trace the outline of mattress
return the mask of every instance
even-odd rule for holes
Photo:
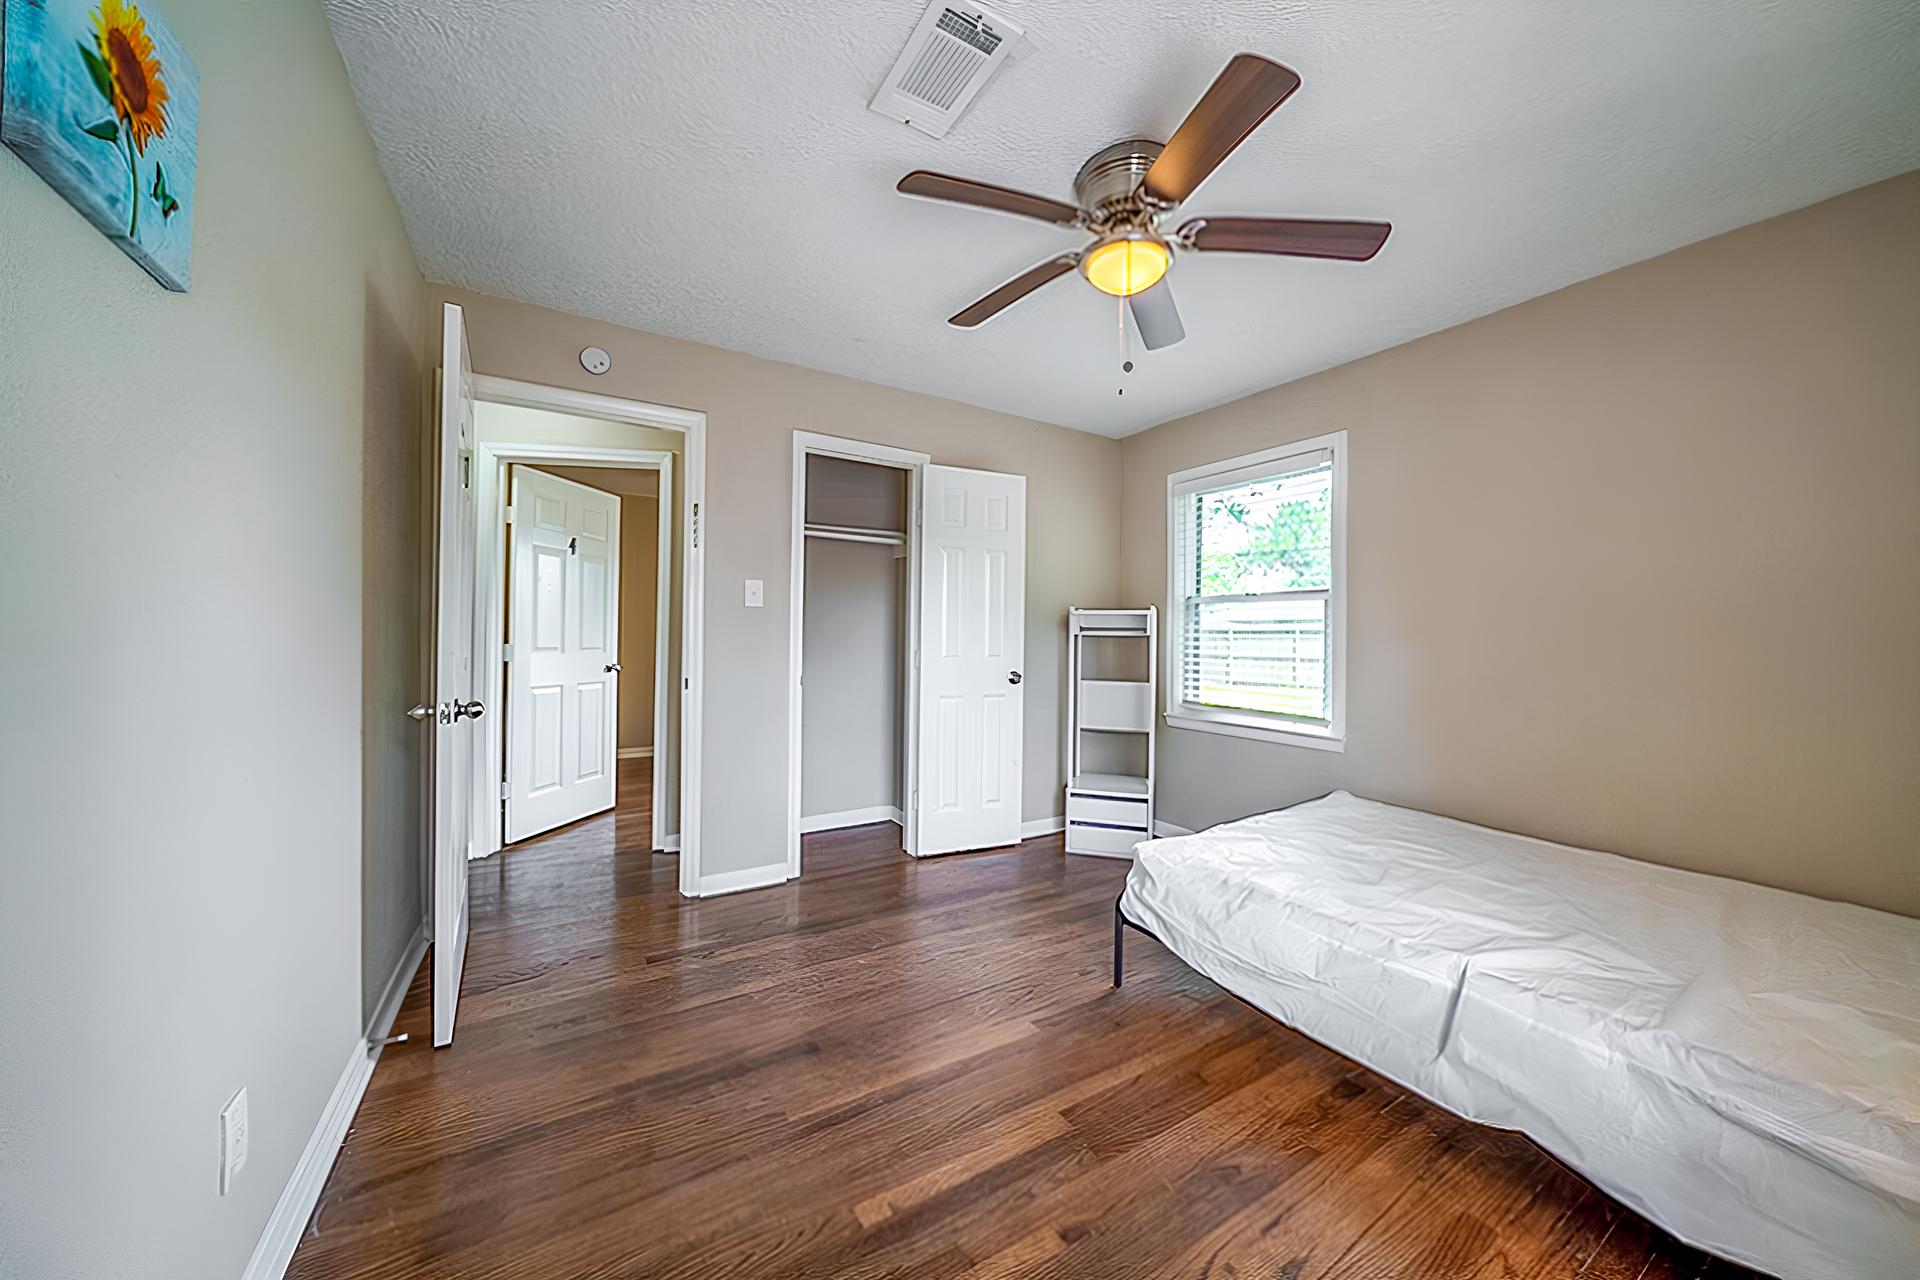
[[[1138,847],[1121,908],[1195,968],[1280,1020],[1469,1119],[1523,1132],[1607,1192],[1692,1245],[1790,1280],[1911,1280],[1920,1275],[1920,920],[1522,837],[1336,792],[1323,799]]]

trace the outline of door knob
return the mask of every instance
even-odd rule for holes
[[[622,669],[620,663],[616,662],[605,665],[604,670],[607,673],[619,673]]]
[[[404,714],[418,721],[424,721],[433,715],[433,708],[425,704],[418,704]]]
[[[462,703],[456,700],[453,704],[453,718],[457,720],[463,717],[474,719],[480,718],[484,713],[484,705],[478,700]]]
[[[1017,671],[1009,672],[1008,679],[1009,685],[1019,685],[1022,681],[1022,674]]]

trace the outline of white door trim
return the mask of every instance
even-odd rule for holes
[[[705,534],[702,525],[705,479],[706,416],[703,412],[480,374],[473,379],[476,400],[558,411],[680,432],[685,437],[684,476],[679,502],[685,530],[676,565],[667,562],[659,579],[665,584],[676,566],[682,586],[681,678],[681,731],[678,756],[680,832],[660,836],[661,806],[656,805],[655,847],[679,846],[679,892],[687,897],[699,897],[703,721],[705,598],[704,584]],[[662,458],[662,554],[671,554],[671,453],[538,444],[521,447],[537,453],[538,459],[514,457],[512,461],[542,460],[565,465],[617,465],[641,455]],[[493,477],[491,513],[484,509],[481,517],[502,525],[504,501],[497,467],[505,464],[504,445],[485,445],[495,459],[481,474]],[[656,663],[656,768],[666,699],[658,682],[666,664]],[[492,653],[497,656],[502,634],[494,635]],[[489,675],[498,679],[498,662],[491,662]],[[499,831],[497,818],[490,830]]]
[[[804,613],[806,456],[816,454],[895,467],[908,471],[907,550],[908,572],[907,596],[906,717],[903,734],[900,809],[905,816],[902,845],[910,854],[918,848],[917,818],[911,800],[918,783],[918,666],[919,638],[918,599],[921,472],[932,458],[925,453],[800,430],[793,431],[789,614],[788,703],[787,871],[790,878],[801,873],[802,795],[802,744],[801,679]]]

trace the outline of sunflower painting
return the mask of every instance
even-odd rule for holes
[[[164,23],[143,0],[1,0],[4,25],[0,25],[0,139],[165,287],[182,292],[188,288],[199,103],[198,71]]]

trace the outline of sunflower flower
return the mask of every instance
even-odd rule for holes
[[[123,123],[136,151],[143,155],[150,140],[165,134],[168,126],[167,104],[169,97],[152,39],[136,4],[122,0],[102,0],[94,16],[99,57],[109,71],[113,110]]]

